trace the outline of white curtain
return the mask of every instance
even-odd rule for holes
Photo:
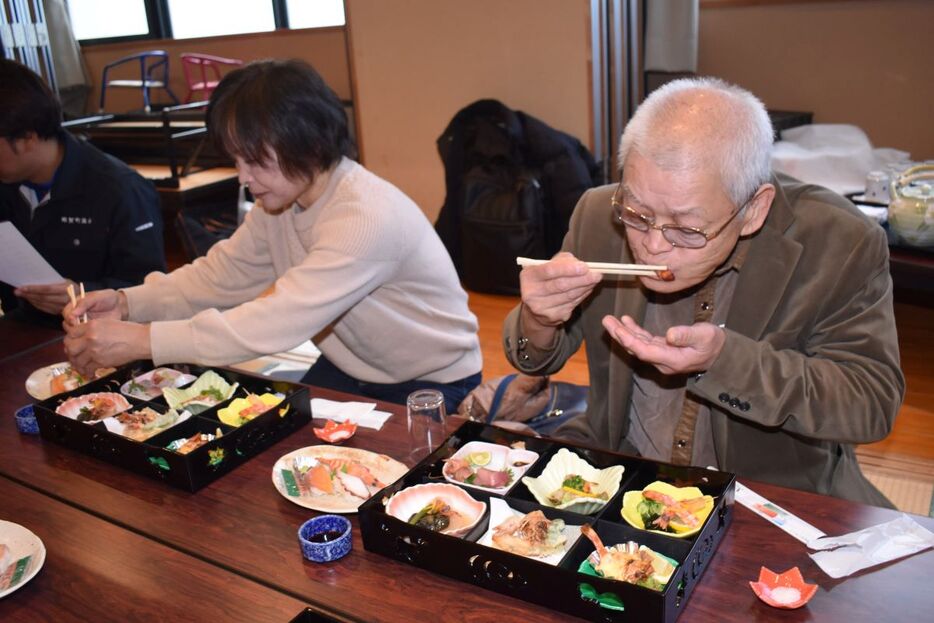
[[[80,47],[74,36],[65,0],[42,0],[49,34],[50,46],[59,94],[65,114],[69,117],[79,117],[85,115],[87,96],[90,86]]]

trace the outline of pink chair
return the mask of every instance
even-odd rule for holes
[[[185,103],[191,102],[195,93],[203,92],[203,99],[208,99],[222,78],[220,66],[240,66],[244,64],[242,60],[197,53],[182,53],[180,56],[185,77],[188,87],[188,93],[185,99]]]

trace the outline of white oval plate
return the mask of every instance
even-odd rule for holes
[[[30,396],[37,400],[44,400],[51,397],[50,383],[52,378],[52,369],[68,367],[69,363],[67,361],[52,364],[36,370],[30,374],[25,383],[25,389]]]
[[[321,495],[317,496],[303,495],[298,496],[290,495],[284,481],[282,470],[290,468],[292,458],[307,457],[335,459],[345,459],[355,461],[363,465],[384,485],[390,485],[408,472],[408,467],[391,457],[360,449],[327,445],[318,445],[298,449],[279,458],[272,469],[272,481],[278,492],[289,501],[309,509],[332,513],[354,513],[365,500],[349,495]]]
[[[56,368],[62,369],[71,367],[68,361],[63,361],[46,366],[36,370],[28,377],[25,383],[25,387],[28,394],[36,400],[45,400],[53,395],[51,391],[50,384],[52,377],[52,370]],[[85,384],[114,372],[114,368],[102,369],[106,374],[102,373],[94,379],[88,380]]]
[[[43,566],[46,554],[46,550],[41,539],[29,530],[18,524],[0,519],[0,542],[4,543],[10,550],[11,560],[16,561],[26,556],[32,556],[20,581],[4,590],[0,590],[0,599],[20,588],[31,580]]]

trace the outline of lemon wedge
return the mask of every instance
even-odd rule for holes
[[[491,456],[490,452],[486,451],[477,451],[479,452],[474,452],[468,455],[468,461],[474,465],[479,466],[485,466],[489,464],[491,460]]]
[[[664,585],[668,583],[675,571],[675,567],[669,560],[653,551],[649,550],[652,555],[653,579]],[[643,546],[639,549],[649,549]]]

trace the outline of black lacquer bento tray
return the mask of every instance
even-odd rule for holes
[[[185,365],[165,366],[197,376],[208,370],[213,370],[228,382],[241,384],[231,398],[164,430],[144,441],[137,441],[109,431],[101,423],[89,424],[55,413],[57,406],[66,399],[96,392],[120,392],[120,388],[126,381],[156,368],[151,361],[138,361],[122,367],[112,374],[84,385],[70,392],[57,395],[35,404],[35,412],[42,438],[65,446],[138,473],[161,480],[173,486],[193,492],[220,477],[311,421],[308,387],[225,369]],[[244,397],[246,391],[256,394],[279,393],[285,396],[281,403],[237,428],[221,423],[216,413],[234,398]],[[171,441],[199,433],[216,433],[219,428],[223,435],[187,454],[180,454],[166,448]],[[148,407],[164,413],[168,407],[162,396],[148,401],[124,395],[133,409]]]
[[[580,447],[549,439],[530,437],[474,422],[466,422],[438,449],[413,468],[404,477],[361,506],[359,513],[364,549],[494,591],[592,621],[611,622],[633,621],[672,622],[678,618],[732,521],[735,481],[732,473],[655,462],[626,455]],[[541,455],[525,475],[533,478],[541,474],[551,457],[565,447],[599,469],[622,464],[625,469],[618,493],[599,511],[591,516],[541,506],[519,477],[502,496],[464,487],[473,498],[487,503],[486,515],[465,538],[441,534],[406,523],[386,513],[384,505],[389,496],[410,486],[433,482],[446,482],[441,472],[444,460],[470,441],[483,441],[505,445],[524,440],[526,448]],[[580,565],[595,548],[584,536],[573,543],[557,566],[476,543],[489,527],[490,497],[501,497],[516,511],[525,512],[541,509],[548,519],[562,518],[569,525],[591,524],[607,546],[632,540],[676,561],[679,565],[663,591],[577,572]],[[697,534],[682,539],[631,527],[621,516],[623,492],[640,489],[657,480],[680,486],[695,486],[714,498],[714,507]],[[603,604],[620,602],[623,609],[611,609],[596,600],[583,596],[580,584],[588,584],[601,595]]]

